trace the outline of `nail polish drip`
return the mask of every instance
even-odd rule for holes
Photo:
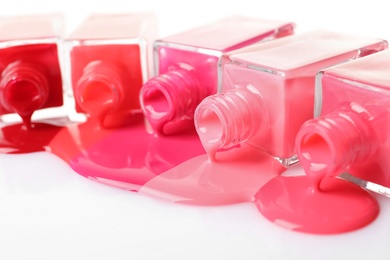
[[[218,150],[226,150],[238,145],[246,141],[259,132],[262,133],[264,129],[266,114],[261,97],[258,92],[256,94],[246,88],[242,88],[234,91],[229,91],[216,95],[210,96],[202,101],[202,105],[197,108],[195,112],[195,126],[202,143],[208,153],[210,160],[216,160],[216,154]]]
[[[19,114],[28,129],[31,124],[31,116],[37,110],[44,108],[57,107],[63,105],[62,90],[62,81],[58,63],[57,45],[53,44],[38,44],[34,45],[18,46],[0,50],[1,58],[1,62],[7,64],[1,72],[0,89],[1,105],[0,114],[15,113]]]
[[[379,213],[379,206],[376,200],[367,192],[354,184],[334,178],[345,170],[352,171],[351,166],[368,160],[373,156],[376,145],[369,142],[374,140],[372,131],[367,125],[364,118],[369,118],[359,108],[360,114],[345,109],[341,112],[335,112],[322,117],[310,120],[303,125],[297,137],[297,145],[300,162],[306,174],[302,176],[276,177],[259,190],[255,197],[255,203],[262,214],[271,221],[292,230],[311,233],[338,233],[351,231],[365,226],[373,221]]]
[[[331,160],[327,159],[329,156],[330,149],[325,141],[317,136],[313,136],[305,145],[305,149],[311,152],[301,151],[302,157],[310,156],[310,160],[300,160],[306,175],[296,176],[278,176],[263,186],[255,196],[255,203],[259,210],[266,218],[275,223],[286,228],[297,231],[311,233],[327,234],[347,232],[363,227],[372,222],[379,213],[379,206],[376,200],[367,192],[354,184],[333,177],[329,169],[333,168]]]

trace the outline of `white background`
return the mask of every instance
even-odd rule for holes
[[[375,222],[363,229],[345,234],[329,236],[317,236],[287,231],[270,223],[260,215],[254,205],[249,203],[220,207],[192,207],[170,204],[106,186],[84,179],[71,170],[65,163],[50,154],[37,153],[25,155],[0,155],[0,259],[289,259],[390,259],[390,199],[380,198],[382,213]],[[296,32],[320,28],[390,39],[390,18],[386,1],[375,0],[362,2],[336,0],[320,1],[289,0],[255,1],[242,0],[208,1],[116,0],[98,1],[16,0],[8,1],[2,0],[0,15],[7,15],[61,12],[66,15],[69,32],[89,14],[97,12],[153,12],[159,17],[160,37],[229,15],[238,14],[262,18],[292,21],[297,24]]]

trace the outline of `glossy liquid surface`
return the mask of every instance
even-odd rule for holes
[[[167,171],[152,179],[141,188],[139,192],[146,195],[167,200],[172,202],[179,203],[197,205],[221,205],[250,202],[257,191],[272,178],[282,173],[285,169],[281,164],[268,155],[250,146],[244,145],[236,149],[232,149],[219,154],[218,161],[212,161],[208,159],[207,155],[202,155],[193,158]]]
[[[188,132],[178,136],[173,137],[163,136],[157,136],[147,132],[142,114],[138,113],[132,118],[131,126],[115,129],[109,129],[101,128],[98,121],[91,119],[83,124],[70,126],[61,130],[58,135],[54,138],[50,144],[51,151],[69,164],[72,169],[83,176],[106,184],[133,191],[137,191],[144,184],[151,179],[189,159],[205,153],[195,132]]]
[[[370,224],[377,216],[379,212],[379,206],[376,200],[367,192],[355,185],[338,179],[333,179],[327,190],[319,190],[309,177],[304,176],[288,176],[290,177],[279,176],[271,180],[259,190],[255,197],[255,203],[261,213],[270,221],[287,229],[301,232],[321,234],[330,234],[346,232],[355,230]]]

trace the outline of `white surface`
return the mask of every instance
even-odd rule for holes
[[[375,222],[363,229],[342,235],[318,236],[287,231],[270,223],[260,215],[254,205],[249,203],[220,207],[199,207],[174,205],[144,197],[138,194],[120,190],[99,184],[80,177],[58,158],[44,152],[25,155],[0,155],[0,259],[144,259],[390,259],[390,250],[388,243],[390,235],[390,200],[381,198],[381,214]],[[165,1],[149,0],[74,1],[12,0],[2,4],[0,15],[39,13],[58,11],[66,15],[69,31],[91,12],[140,11],[153,11],[159,16],[160,35],[163,36],[231,14],[238,14],[273,19],[296,21],[298,32],[319,28],[329,29],[382,38],[390,40],[390,18],[386,2],[377,0],[351,5],[350,1],[330,0],[324,2],[296,0],[250,1],[246,0],[230,1]]]
[[[390,252],[388,245],[390,234],[390,200],[381,198],[381,214],[372,224],[358,231],[339,235],[321,236],[288,231],[272,224],[262,217],[252,203],[219,207],[200,207],[176,205],[144,197],[138,194],[120,190],[90,181],[76,174],[63,162],[50,154],[37,153],[25,155],[0,155],[0,259],[288,259],[388,259]]]

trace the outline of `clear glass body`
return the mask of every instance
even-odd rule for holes
[[[297,148],[300,161],[314,173],[322,172],[322,176],[335,177],[346,170],[365,179],[386,185],[390,184],[388,152],[390,147],[389,131],[390,123],[390,78],[388,72],[390,64],[390,51],[383,51],[364,58],[324,70],[319,73],[316,88],[316,118],[308,121],[302,127],[297,136]]]
[[[41,120],[51,118],[63,117],[67,115],[66,105],[69,100],[66,96],[63,85],[60,62],[60,52],[63,21],[63,17],[57,13],[50,15],[45,15],[23,16],[3,18],[0,23],[0,119],[2,124],[14,123],[22,121],[28,128],[33,120]]]
[[[140,112],[139,95],[140,88],[150,74],[150,62],[151,44],[157,31],[155,17],[151,14],[113,14],[111,15],[93,15],[89,17],[66,39],[67,56],[67,78],[74,96],[76,104],[76,111],[99,119],[103,127],[115,127],[126,125],[134,113]]]
[[[189,120],[193,128],[193,115],[196,107],[202,99],[209,95],[216,93],[221,84],[221,58],[223,54],[229,51],[244,47],[257,42],[281,37],[292,34],[294,27],[292,23],[261,20],[242,17],[231,17],[156,41],[154,47],[155,70],[157,75],[149,80],[143,87],[141,91],[141,103],[144,112],[153,129],[159,133],[170,132],[163,127],[174,126],[177,122]]]
[[[302,123],[313,117],[315,76],[318,70],[381,50],[387,47],[387,43],[383,40],[375,39],[319,30],[299,35],[291,36],[264,43],[253,45],[225,55],[223,62],[223,74],[222,93],[208,97],[198,106],[195,117],[195,122],[198,133],[206,150],[210,151],[210,156],[214,157],[216,151],[230,148],[242,142],[246,142],[266,151],[287,165],[297,162],[295,147],[295,137]],[[242,104],[238,105],[231,96],[239,96]],[[230,109],[234,102],[235,109]]]

